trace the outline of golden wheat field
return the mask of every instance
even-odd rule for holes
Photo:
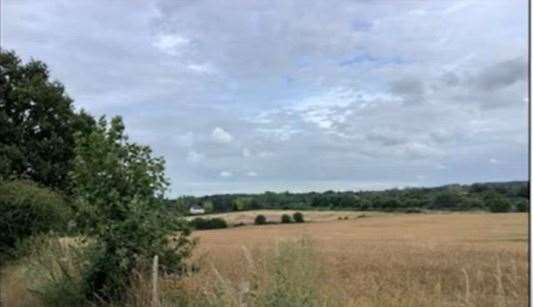
[[[247,226],[222,230],[199,231],[194,234],[200,240],[195,256],[211,264],[214,269],[192,277],[188,286],[193,285],[196,277],[198,288],[205,288],[205,283],[212,284],[212,270],[238,287],[250,273],[246,258],[247,249],[254,255],[265,253],[258,250],[270,249],[278,242],[304,237],[309,238],[317,254],[315,260],[321,268],[317,280],[307,280],[319,283],[322,293],[333,298],[343,306],[527,306],[528,296],[528,270],[527,255],[528,243],[527,214],[451,213],[453,214],[370,215],[364,218],[355,218],[343,220],[317,218],[319,222],[281,225]]]
[[[504,214],[470,213],[424,214],[371,214],[336,212],[304,212],[307,222],[303,224],[250,225],[219,230],[196,231],[192,234],[199,241],[190,262],[198,269],[184,277],[162,276],[159,280],[161,306],[377,306],[528,306],[528,243],[527,214],[512,213]],[[4,269],[3,295],[9,306],[41,306],[38,300],[27,289],[39,281],[28,279],[24,274],[24,264]],[[151,301],[151,277],[141,277],[133,283],[127,306],[148,306]],[[257,212],[247,212],[245,216],[240,213],[227,214],[223,217],[233,222],[251,222]],[[259,212],[275,218],[282,212]],[[338,220],[339,216],[349,216],[348,220]]]

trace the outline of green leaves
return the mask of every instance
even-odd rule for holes
[[[75,193],[79,198],[79,203],[84,205],[82,210],[91,214],[79,214],[80,221],[91,227],[86,227],[89,234],[95,237],[95,255],[92,261],[92,265],[86,277],[89,296],[103,298],[107,300],[117,299],[129,283],[131,271],[140,266],[147,265],[154,255],[158,255],[163,269],[169,272],[179,272],[183,259],[189,255],[194,243],[188,238],[190,231],[185,222],[162,212],[162,198],[168,184],[164,172],[164,160],[153,156],[149,147],[130,142],[124,132],[125,128],[120,117],[115,117],[109,122],[102,116],[92,132],[86,135],[79,134],[76,139],[74,166],[71,177],[75,185]]]
[[[27,178],[52,188],[68,191],[69,185],[67,173],[71,170],[71,164],[74,154],[74,133],[80,129],[85,132],[89,130],[94,122],[90,116],[83,112],[79,114],[75,113],[72,106],[72,100],[67,96],[61,83],[49,80],[49,75],[47,67],[44,63],[37,61],[31,61],[26,64],[22,64],[19,58],[12,52],[0,51],[0,180],[15,178]]]

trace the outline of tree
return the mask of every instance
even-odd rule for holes
[[[281,217],[281,223],[291,223],[291,217],[288,215],[287,214],[283,214]]]
[[[529,200],[521,200],[516,204],[516,208],[518,212],[528,212],[529,210]]]
[[[89,297],[110,300],[119,298],[128,284],[132,270],[137,267],[145,265],[157,254],[160,259],[161,267],[168,271],[175,272],[181,268],[183,258],[189,256],[192,243],[188,237],[190,232],[186,222],[164,212],[161,200],[167,186],[167,181],[164,175],[164,159],[154,158],[149,147],[128,142],[121,119],[117,117],[108,122],[102,117],[93,131],[88,135],[78,134],[75,151],[74,168],[71,178],[75,184],[75,193],[81,202],[97,214],[90,215],[94,220],[90,222],[91,227],[87,227],[87,233],[95,239],[90,268],[86,273],[87,293]],[[79,220],[86,220],[87,216],[79,216]]]
[[[511,203],[500,194],[496,192],[492,192],[492,193],[487,194],[485,199],[488,207],[490,211],[496,213],[509,212],[511,209]]]
[[[265,216],[263,215],[257,215],[254,222],[257,225],[261,225],[266,224],[267,221]]]
[[[214,211],[214,206],[212,201],[211,201],[208,200],[203,202],[203,209],[204,209],[206,213],[210,213]]]
[[[302,213],[300,212],[295,212],[293,215],[293,220],[297,223],[304,223],[304,217]]]
[[[91,130],[95,123],[93,118],[83,111],[78,114],[73,110],[72,101],[65,93],[63,85],[56,81],[49,81],[49,71],[44,63],[33,60],[25,64],[12,52],[0,51],[0,180],[11,178],[26,178],[49,187],[67,190],[69,186],[68,176],[74,155],[74,134],[77,130],[82,133],[86,133]]]
[[[459,208],[462,202],[462,198],[461,197],[457,192],[452,190],[448,190],[440,193],[435,197],[433,207],[436,209],[454,209]]]

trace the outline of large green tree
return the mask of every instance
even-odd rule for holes
[[[64,190],[68,189],[68,173],[71,169],[71,165],[74,154],[74,132],[79,131],[85,133],[91,130],[94,125],[94,119],[84,112],[76,113],[73,108],[73,100],[66,95],[63,85],[56,81],[51,81],[47,67],[43,62],[32,60],[24,65],[14,52],[0,51],[0,180],[16,178],[27,178],[50,187]]]

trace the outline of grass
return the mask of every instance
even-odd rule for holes
[[[222,230],[206,230],[193,234],[201,240],[192,260],[201,270],[181,278],[162,276],[159,281],[162,306],[407,306],[528,306],[527,214],[457,214],[386,215],[339,221],[335,219],[314,223],[241,227]],[[25,289],[36,282],[23,273],[28,267],[25,260],[4,269],[3,292],[9,306],[44,306],[38,298]],[[128,296],[127,306],[148,306],[150,301],[151,278],[138,273]]]

